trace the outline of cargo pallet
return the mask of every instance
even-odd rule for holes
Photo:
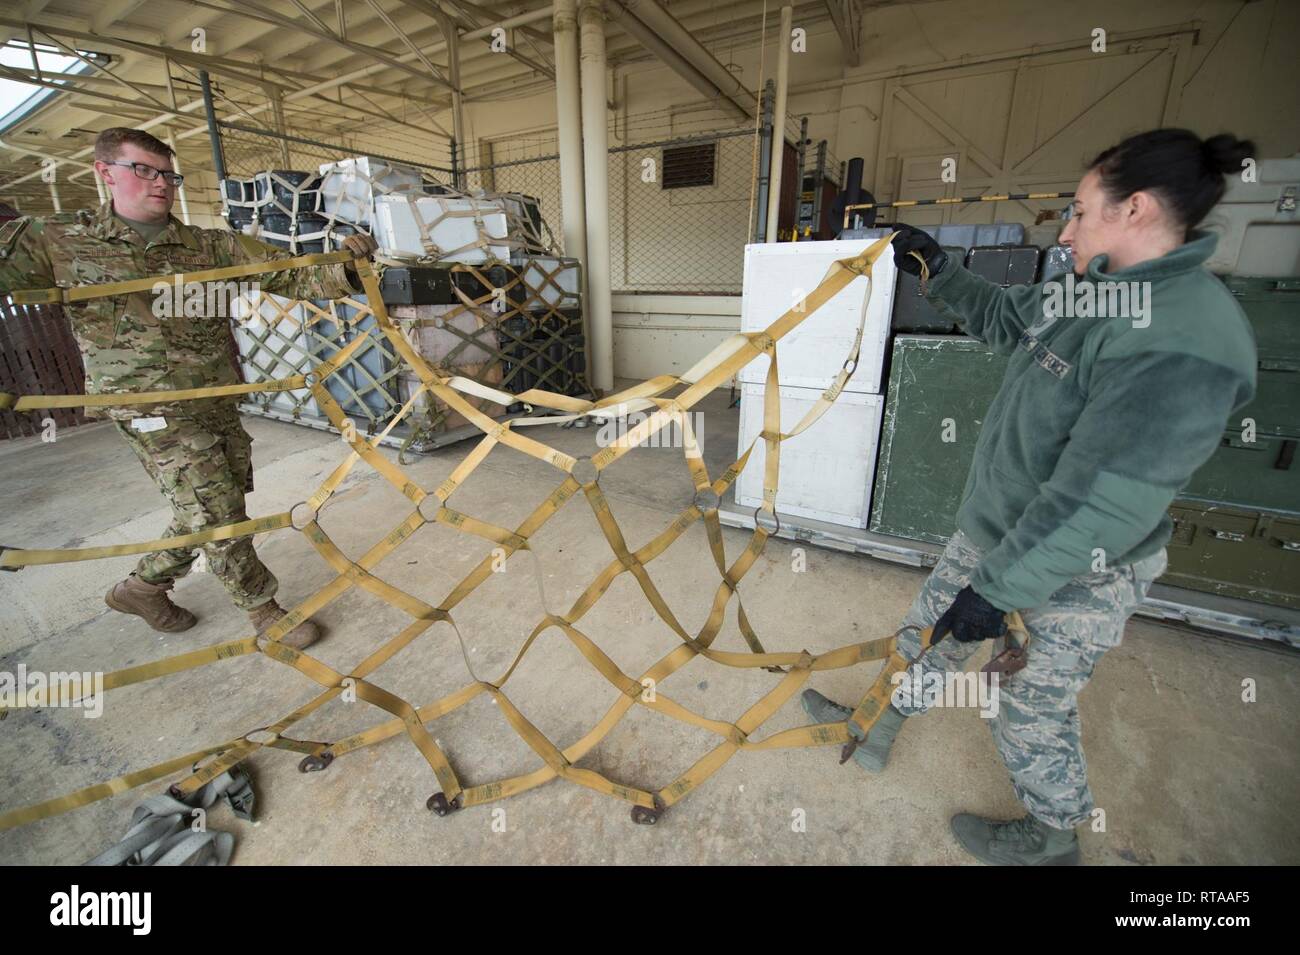
[[[1145,617],[1173,622],[1224,635],[1276,641],[1300,649],[1300,611],[1156,583],[1136,613]],[[778,514],[779,524],[774,536],[782,539],[849,553],[855,553],[920,568],[934,567],[944,549],[943,545],[887,535],[803,517]],[[739,507],[729,493],[719,504],[719,518],[724,525],[749,530],[755,528],[754,509]]]

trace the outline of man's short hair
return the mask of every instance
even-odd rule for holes
[[[174,157],[176,153],[169,145],[143,130],[124,127],[109,127],[98,133],[94,149],[95,160],[106,162],[112,162],[120,157],[122,146],[129,143],[156,155]]]

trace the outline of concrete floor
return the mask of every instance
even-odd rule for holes
[[[424,759],[404,737],[348,755],[323,774],[300,775],[293,753],[266,749],[250,759],[258,797],[258,823],[239,823],[223,805],[210,813],[210,826],[237,834],[236,863],[965,863],[945,821],[959,809],[1018,816],[1018,805],[983,721],[970,709],[949,709],[910,722],[898,741],[888,773],[874,779],[838,764],[835,748],[740,753],[653,828],[632,825],[627,805],[562,781],[439,820],[423,807],[437,785]],[[1300,655],[1275,647],[1208,636],[1134,620],[1121,647],[1106,655],[1081,701],[1092,785],[1107,831],[1082,833],[1083,859],[1092,864],[1243,864],[1300,862],[1300,742]],[[101,720],[63,709],[12,712],[0,731],[0,810],[33,803],[230,738],[272,721],[313,695],[314,683],[256,654],[111,692]],[[105,608],[101,595],[134,566],[130,557],[0,573],[0,669],[115,670],[247,634],[245,621],[210,574],[191,574],[174,593],[202,622],[186,634],[160,635]],[[163,500],[110,426],[66,430],[53,445],[30,439],[0,443],[5,492],[0,541],[26,546],[88,546],[152,538],[168,522]],[[774,539],[742,585],[748,614],[769,649],[817,651],[892,632],[925,578],[922,571],[814,548],[807,553],[807,573],[792,573],[791,543]],[[558,631],[541,637],[506,687],[511,700],[552,740],[567,746],[599,718],[616,696]],[[664,786],[713,745],[715,737],[637,706],[582,764],[644,789]],[[497,678],[540,613],[531,561],[521,554],[455,611],[477,672]],[[285,510],[317,485],[345,454],[336,436],[250,417],[258,489],[249,500],[253,515]],[[633,548],[653,537],[691,498],[691,488],[679,449],[638,449],[605,474],[601,483]],[[0,835],[0,859],[13,863],[79,863],[105,848],[125,830],[133,806],[168,780]],[[468,786],[533,769],[540,763],[484,697],[430,725]],[[638,672],[678,642],[624,574],[580,624],[628,673]],[[565,608],[610,557],[588,507],[573,501],[534,538],[551,608]],[[553,468],[498,447],[451,502],[466,513],[512,527],[558,483]],[[380,575],[435,605],[490,546],[442,527],[424,527],[379,567]],[[407,513],[406,499],[360,464],[322,516],[322,525],[345,552],[356,557]],[[417,704],[432,701],[470,680],[450,629],[438,625],[378,671],[375,681]],[[695,660],[660,687],[688,708],[732,719],[773,685],[773,675]],[[401,613],[355,590],[317,615],[331,633],[312,653],[342,669],[404,625]],[[701,626],[717,580],[699,524],[650,566],[651,574],[688,630]],[[291,606],[333,577],[299,534],[281,532],[259,539],[258,551],[281,578],[281,602]],[[332,740],[389,717],[371,706],[335,701],[296,726],[295,736]],[[719,391],[705,405],[704,452],[715,477],[735,455],[736,414]],[[856,700],[879,665],[817,674],[810,683],[833,697]],[[424,488],[433,489],[471,447],[467,442],[415,460],[408,471]],[[573,454],[591,453],[596,431],[547,428],[533,434]],[[795,699],[764,726],[761,735],[805,722]],[[744,650],[732,610],[716,647]],[[724,528],[731,560],[749,535]],[[1256,680],[1258,703],[1240,700],[1245,678]]]

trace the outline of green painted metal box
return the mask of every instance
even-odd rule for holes
[[[953,532],[956,513],[980,428],[1005,372],[1006,361],[975,340],[956,336],[899,335],[894,338],[870,525],[872,532],[944,544]],[[1224,447],[1196,474],[1170,512],[1176,526],[1169,547],[1170,569],[1161,582],[1190,589],[1300,608],[1300,503],[1295,503],[1300,481],[1286,454],[1296,439],[1257,432],[1254,444],[1243,443],[1239,432],[1227,432]],[[1281,430],[1290,419],[1275,413],[1280,404],[1267,400],[1258,412],[1257,430],[1264,421]],[[1270,392],[1267,386],[1259,392],[1266,400]]]
[[[1245,441],[1240,431],[1228,431],[1224,436],[1219,447],[1205,464],[1193,475],[1180,496],[1258,510],[1300,511],[1300,461],[1295,460],[1299,438],[1256,433],[1251,441]]]
[[[1169,567],[1161,582],[1194,590],[1300,609],[1300,514],[1278,514],[1179,500],[1169,510],[1175,526],[1167,550]]]
[[[1231,423],[1231,430],[1241,430],[1245,425],[1246,418],[1252,420],[1257,433],[1300,438],[1300,357],[1291,360],[1273,359],[1261,359],[1257,371],[1257,385],[1255,398],[1246,406],[1235,413]]]
[[[1231,276],[1224,278],[1224,283],[1246,313],[1255,332],[1258,350],[1261,360],[1273,357],[1300,357],[1300,277],[1271,278],[1261,277]]]
[[[869,530],[878,533],[939,543],[946,542],[953,532],[955,516],[973,457],[975,443],[986,412],[1000,386],[1007,364],[1007,357],[994,354],[978,340],[961,336],[923,335],[895,335],[893,347]]]

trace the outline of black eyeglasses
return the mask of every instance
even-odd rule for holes
[[[163,171],[146,164],[126,161],[110,161],[105,164],[130,167],[138,178],[150,181],[155,180],[161,175],[168,184],[174,187],[179,187],[183,182],[184,176],[171,171]]]

